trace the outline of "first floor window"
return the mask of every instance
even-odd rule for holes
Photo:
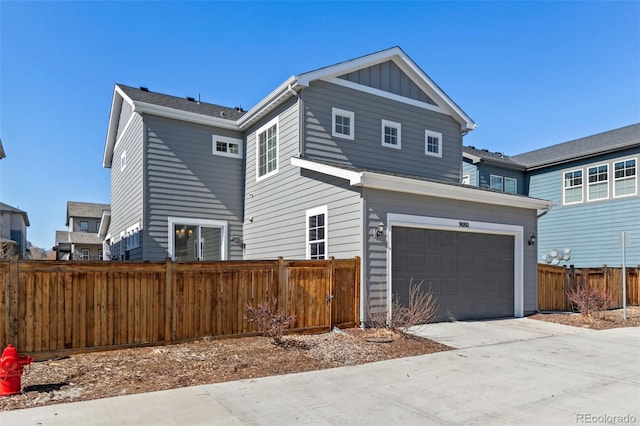
[[[441,133],[428,130],[425,130],[425,154],[431,156],[442,157],[442,135]]]
[[[637,179],[636,159],[629,159],[624,161],[614,162],[614,197],[618,197],[636,194],[636,185]]]
[[[90,253],[89,249],[82,249],[82,260],[90,260]]]
[[[99,260],[104,260],[104,254],[103,250],[99,250]]]
[[[307,210],[306,214],[307,246],[307,259],[327,259],[327,207],[324,206],[313,209]]]
[[[226,221],[183,218],[176,218],[168,217],[169,231],[169,255],[176,261],[208,261],[227,260],[227,230],[228,226]]]
[[[490,188],[495,190],[502,191],[503,191],[503,176],[491,175],[490,178]]]
[[[257,179],[263,178],[278,171],[278,119],[276,118],[258,130],[256,136],[256,146]]]
[[[563,186],[564,194],[564,204],[569,204],[582,202],[582,170],[572,170],[564,173],[564,177],[563,178],[564,182]]]
[[[608,198],[608,164],[588,168],[588,199],[589,201]]]
[[[352,140],[354,139],[354,114],[353,112],[340,109],[336,108],[332,108],[332,136],[337,137],[344,138]]]
[[[513,194],[517,194],[517,179],[506,177],[505,176],[504,185],[504,192]]]

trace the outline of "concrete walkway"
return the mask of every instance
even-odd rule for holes
[[[335,369],[194,387],[158,392],[0,413],[0,425],[319,425],[422,425],[437,424],[454,425],[495,424],[568,425],[601,423],[640,424],[640,327],[598,331],[584,330],[526,319],[510,320],[437,324],[418,332],[462,349],[428,355]]]

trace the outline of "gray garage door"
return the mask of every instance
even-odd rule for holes
[[[401,227],[392,227],[392,292],[402,304],[408,304],[409,283],[423,281],[422,288],[430,288],[438,300],[439,307],[437,321],[443,321],[510,317],[514,315],[514,237],[510,236]]]

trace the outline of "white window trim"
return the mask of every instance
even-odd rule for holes
[[[504,177],[500,175],[490,174],[489,188],[491,189],[498,190],[504,192]],[[494,188],[493,189],[491,180],[494,178],[500,178],[500,188]]]
[[[516,194],[518,193],[518,179],[511,177],[506,177],[506,175],[503,179],[503,190],[505,193]],[[506,184],[507,180],[514,181],[515,185],[515,192],[511,193],[512,192],[507,192],[506,189],[507,185]]]
[[[138,221],[137,223],[127,228],[124,235],[125,241],[125,250],[131,250],[140,247],[140,225]]]
[[[395,226],[445,230],[449,231],[509,235],[514,236],[514,317],[524,317],[524,311],[524,227],[519,225],[512,225],[499,223],[468,221],[469,227],[461,227],[458,219],[409,215],[393,213],[387,213],[387,235],[386,239],[387,265],[387,303],[388,315],[391,316],[392,300],[392,249],[391,245],[393,228]]]
[[[583,175],[583,186],[586,179],[587,184],[586,187],[586,192],[587,202],[601,201],[610,199],[610,181],[611,165],[608,163],[601,163],[594,165],[588,165],[584,168]],[[607,179],[606,181],[607,191],[606,196],[597,198],[591,198],[590,192],[589,190],[591,186],[596,185],[603,183],[604,182],[597,182],[593,183],[589,182],[589,169],[595,168],[597,169],[602,166],[607,166],[607,171],[606,175]]]
[[[123,171],[126,167],[126,150],[125,150],[121,153],[120,160],[120,170]]]
[[[350,140],[354,140],[355,136],[355,116],[354,112],[332,107],[332,121],[331,132],[333,137],[336,137]],[[350,118],[349,134],[335,133],[336,117],[337,115]]]
[[[443,146],[442,133],[429,130],[425,130],[425,155],[441,158],[442,156]],[[428,151],[428,139],[430,136],[433,137],[438,138],[439,143],[438,148],[438,153],[435,153]]]
[[[84,260],[90,260],[91,256],[90,250],[88,249],[81,249],[81,259]],[[84,257],[86,256],[86,258]],[[86,255],[85,254],[86,252]]]
[[[612,161],[611,173],[612,177],[612,194],[613,198],[622,198],[634,196],[638,194],[638,169],[639,163],[638,158],[634,157],[622,159]],[[618,195],[615,194],[615,185],[616,181],[624,180],[629,178],[628,177],[622,178],[615,178],[615,167],[616,163],[623,163],[631,160],[635,160],[636,168],[636,172],[634,177],[635,183],[635,189],[634,193],[630,194]]]
[[[395,149],[401,149],[401,123],[396,122],[388,120],[382,119],[381,122],[381,142],[382,146]],[[385,142],[385,127],[389,127],[397,129],[397,145],[390,144]]]
[[[255,161],[256,177],[256,181],[262,180],[270,176],[277,174],[279,169],[279,150],[280,134],[279,117],[276,117],[258,129],[255,133]],[[273,127],[271,126],[276,125],[276,168],[270,172],[268,172],[260,177],[259,173],[259,134],[266,132],[268,128]]]
[[[310,253],[309,226],[309,217],[324,214],[324,238],[325,250],[324,259],[329,259],[328,248],[328,209],[327,205],[322,206],[306,210],[305,221],[305,227],[304,227],[306,235],[305,239],[306,241],[306,259],[310,259],[311,254]]]
[[[174,240],[175,236],[174,229],[174,224],[211,227],[217,227],[221,228],[221,239],[222,243],[221,250],[221,260],[228,260],[228,221],[177,217],[173,217],[169,216],[167,219],[168,223],[168,256],[173,260],[175,260],[173,251],[174,249]]]
[[[573,205],[580,204],[584,202],[585,174],[583,168],[579,168],[575,169],[570,169],[562,170],[561,175],[561,185],[562,189],[563,205]],[[566,193],[567,187],[565,187],[565,173],[577,172],[575,171],[582,171],[582,184],[580,185],[581,189],[582,196],[580,201],[570,202],[566,202]],[[575,187],[570,187],[570,189],[577,188]]]
[[[241,139],[218,135],[212,134],[212,154],[215,155],[234,158],[243,158],[243,140]],[[227,152],[223,152],[217,151],[217,142],[223,142],[227,144]],[[228,152],[229,144],[238,144],[238,154],[233,154]]]

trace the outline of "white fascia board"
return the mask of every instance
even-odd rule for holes
[[[106,210],[102,212],[102,215],[98,232],[98,236],[102,239],[104,240],[109,230],[111,218],[111,212],[110,210]]]
[[[239,128],[236,121],[219,118],[186,111],[178,110],[171,108],[148,103],[135,101],[133,105],[133,112],[149,114],[193,123],[206,125],[233,130],[239,130]]]
[[[398,95],[389,92],[363,85],[346,80],[335,77],[330,77],[328,78],[322,78],[321,80],[337,85],[355,90],[364,92],[403,103],[440,113],[447,114],[447,112],[438,106],[435,105]]]
[[[352,186],[361,186],[362,172],[358,172],[347,170],[340,168],[294,157],[291,157],[291,165],[305,169],[348,180]]]
[[[463,158],[466,158],[472,161],[473,164],[477,164],[481,162],[481,157],[468,153],[463,151]]]
[[[128,102],[133,108],[133,102],[116,84],[114,90],[110,112],[108,128],[103,159],[103,168],[110,168],[112,164],[113,154],[113,150],[115,146],[118,125],[122,104],[122,102]]]
[[[284,82],[264,98],[237,121],[238,128],[243,129],[267,112],[274,106],[280,102],[282,98],[288,94],[292,95],[289,89],[295,90],[296,85],[298,85],[298,80],[296,76],[292,76]]]
[[[467,187],[420,180],[397,176],[392,176],[369,172],[364,172],[360,183],[363,187],[422,195],[448,199],[452,199],[471,202],[540,210],[549,210],[555,203],[544,200]]]
[[[336,77],[360,69],[372,66],[386,61],[390,59],[395,55],[399,55],[402,51],[397,46],[389,49],[337,64],[306,73],[298,76],[298,84],[307,88],[311,81],[325,78]]]
[[[422,90],[436,98],[436,103],[440,100],[445,105],[438,105],[449,110],[458,120],[461,124],[462,130],[469,131],[474,130],[478,125],[454,103],[452,99],[442,91],[434,81],[412,60],[401,50],[397,56],[402,60],[393,60]]]

